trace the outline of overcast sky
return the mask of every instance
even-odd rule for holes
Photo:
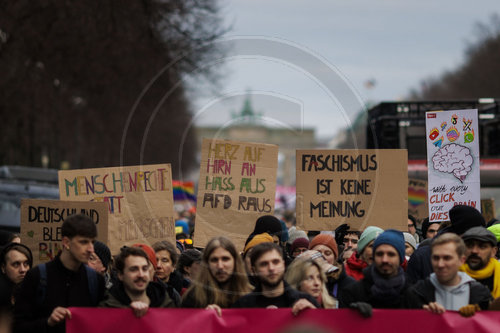
[[[475,40],[474,26],[476,22],[488,23],[493,13],[500,13],[499,0],[464,1],[460,0],[419,1],[387,0],[244,0],[232,1],[226,0],[222,3],[222,13],[227,25],[232,27],[227,37],[231,44],[222,69],[221,86],[216,91],[203,88],[196,91],[192,97],[196,123],[202,125],[230,126],[232,113],[240,108],[246,93],[251,93],[254,108],[265,117],[264,121],[277,126],[296,126],[315,127],[320,137],[334,136],[338,129],[349,125],[349,121],[363,103],[404,99],[412,88],[417,88],[423,79],[457,67],[462,62],[467,42]],[[375,81],[375,86],[368,89],[365,82]]]

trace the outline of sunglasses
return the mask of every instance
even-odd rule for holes
[[[193,240],[191,239],[178,239],[178,241],[184,244],[191,245],[193,244]]]

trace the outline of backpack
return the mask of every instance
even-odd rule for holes
[[[84,264],[86,271],[88,283],[88,287],[90,294],[91,302],[96,305],[98,301],[98,281],[97,272],[93,269]],[[45,300],[47,288],[47,278],[46,263],[42,263],[37,266],[40,272],[40,283],[38,287],[37,294],[37,303],[40,307],[44,300]]]

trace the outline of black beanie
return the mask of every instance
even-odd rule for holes
[[[460,235],[464,234],[467,230],[473,227],[480,226],[485,227],[486,223],[484,218],[478,210],[472,207],[463,205],[457,205],[452,208],[449,212],[450,219],[451,223],[451,229],[450,231]]]
[[[263,233],[267,233],[273,236],[277,236],[281,240],[282,232],[282,228],[280,220],[275,217],[271,215],[266,215],[258,218],[256,222],[254,230],[249,236],[246,241],[245,245],[252,239],[254,235],[262,234]]]
[[[108,266],[111,260],[111,253],[108,247],[103,243],[99,241],[95,241],[94,246],[94,251],[96,254],[100,259],[104,267],[108,268]]]
[[[428,238],[426,236],[428,229],[431,224],[438,223],[438,224],[442,222],[441,221],[429,222],[429,218],[428,217],[423,220],[421,229],[422,233],[423,240],[424,239]]]

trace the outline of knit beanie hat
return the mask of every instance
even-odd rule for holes
[[[395,248],[398,253],[400,260],[400,264],[404,263],[405,257],[405,242],[404,237],[402,232],[394,229],[387,229],[376,238],[373,245],[373,251],[375,252],[377,247],[381,245],[386,244],[391,246]]]
[[[299,238],[308,238],[306,232],[302,230],[296,229],[295,225],[294,227],[290,228],[289,231],[289,237],[288,242],[289,244],[293,244],[294,241]]]
[[[132,247],[137,247],[142,248],[147,255],[155,270],[157,267],[157,265],[156,254],[153,248],[145,244],[141,244],[137,243],[137,244],[132,245]]]
[[[407,232],[403,232],[405,242],[409,244],[413,247],[414,251],[417,247],[417,244],[415,239],[411,234]]]
[[[189,235],[189,226],[187,221],[183,219],[182,219],[175,221],[175,228],[176,234],[185,233],[183,234]]]
[[[315,246],[320,245],[324,245],[330,248],[334,253],[336,258],[338,257],[338,247],[334,237],[330,234],[319,234],[313,238],[309,245],[309,249],[313,249]]]
[[[365,247],[373,240],[377,238],[377,236],[383,232],[383,229],[380,228],[375,226],[368,226],[363,232],[360,237],[358,243],[357,249],[357,253],[360,254],[364,251]]]
[[[296,249],[300,248],[304,248],[308,249],[309,247],[309,242],[308,238],[297,238],[292,244],[290,248],[290,253],[293,253]]]
[[[455,205],[449,212],[449,217],[452,225],[444,229],[439,233],[452,232],[461,235],[465,233],[468,229],[473,227],[480,226],[485,227],[486,223],[484,218],[478,210],[472,207],[464,205]]]
[[[258,234],[253,237],[247,244],[244,249],[244,253],[246,254],[248,250],[249,250],[259,244],[267,242],[273,242],[273,238],[267,233],[261,233],[263,234]]]
[[[269,233],[272,236],[276,236],[281,237],[282,228],[281,225],[280,220],[275,217],[271,215],[266,215],[258,218],[253,232],[254,235],[265,233]]]
[[[272,236],[277,236],[281,242],[282,233],[282,229],[281,225],[280,220],[275,217],[271,215],[266,215],[258,218],[255,225],[254,231],[250,234],[245,243],[245,245],[256,235],[264,233],[267,233]]]
[[[94,251],[101,261],[103,265],[103,266],[107,268],[111,260],[111,254],[110,250],[107,246],[107,245],[99,241],[95,241],[94,244]]]

